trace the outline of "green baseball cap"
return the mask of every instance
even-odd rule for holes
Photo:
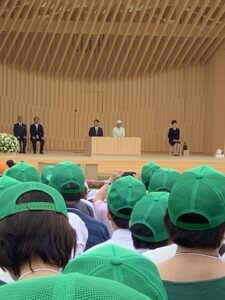
[[[16,180],[11,177],[5,175],[5,176],[0,177],[0,196],[4,191],[5,190],[10,187],[21,183],[22,182],[20,182]]]
[[[141,181],[137,179],[132,176],[126,176],[118,179],[110,186],[107,198],[107,202],[109,210],[116,216],[123,219],[130,219],[130,215],[127,215],[120,212],[120,210],[129,208],[133,209],[134,205],[146,194],[146,189],[144,185]]]
[[[48,185],[51,178],[52,172],[52,170],[54,166],[52,165],[47,165],[49,166],[45,166],[42,170],[41,175],[41,182]]]
[[[28,163],[24,162],[19,162],[10,168],[5,171],[4,174],[5,175],[9,176],[21,182],[26,182],[33,181],[40,182],[40,177],[38,172],[36,168],[32,165]]]
[[[173,186],[177,180],[181,175],[180,173],[173,169],[159,168],[161,169],[156,170],[153,175],[149,184],[149,186],[148,190],[151,192],[155,192],[164,191],[171,192]]]
[[[117,282],[106,279],[87,276],[80,274],[72,273],[74,274],[61,275],[57,275],[45,277],[39,277],[22,280],[4,285],[1,286],[1,300],[67,300],[91,300],[95,299],[102,300],[146,300],[151,299],[144,295],[124,285]]]
[[[0,203],[0,220],[4,219],[4,218],[15,214],[21,212],[30,211],[34,210],[35,211],[53,211],[65,215],[67,218],[67,210],[64,199],[58,191],[53,188],[41,183],[35,182],[25,182],[27,183],[22,183],[12,186],[8,188],[1,194]],[[22,194],[32,191],[39,191],[43,192],[47,194],[52,198],[53,202],[39,202],[37,198],[37,202],[33,202],[21,203],[17,204],[17,200]]]
[[[149,183],[153,175],[156,170],[160,169],[160,167],[157,163],[153,162],[148,162],[150,163],[145,164],[142,169],[141,172],[141,179],[144,184],[145,184],[146,188],[147,189],[148,189]]]
[[[151,242],[159,242],[168,239],[168,235],[164,225],[164,218],[168,204],[169,192],[152,192],[143,197],[134,207],[133,211],[131,215],[130,224],[130,229],[133,235],[137,238],[144,241]],[[141,224],[145,226],[153,232],[153,236],[145,236],[132,231],[132,227],[137,224]]]
[[[59,191],[59,192],[64,193],[70,194],[83,192],[84,190],[85,179],[84,174],[82,170],[78,165],[71,162],[66,161],[57,164],[53,167],[52,171],[52,175],[50,181],[49,180],[49,185],[53,187]],[[68,185],[68,187],[64,186]]]
[[[175,184],[170,195],[168,202],[168,211],[171,222],[179,228],[190,230],[205,230],[217,227],[225,222],[225,177],[223,174],[207,165],[203,165],[189,170],[182,174]],[[185,221],[185,214],[195,214],[204,217],[206,221],[205,223],[192,223]]]
[[[132,288],[144,294],[153,299],[167,299],[166,293],[164,288],[158,271],[153,262],[142,255],[130,250],[112,244],[108,244],[87,252],[72,260],[65,268],[64,273],[68,273],[77,272],[82,274],[114,280]]]

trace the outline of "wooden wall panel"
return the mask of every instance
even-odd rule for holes
[[[217,148],[225,149],[225,85],[225,80],[224,76],[225,64],[225,42],[217,51],[214,55],[207,63],[205,67],[206,97],[206,111],[204,127],[204,150],[208,153],[213,154]]]
[[[83,151],[85,138],[94,118],[99,118],[107,136],[111,136],[111,131],[117,119],[122,119],[128,136],[132,137],[142,137],[142,151],[168,152],[167,133],[171,119],[177,119],[182,133],[181,139],[189,144],[192,152],[203,152],[203,128],[205,112],[204,66],[197,65],[181,69],[177,69],[144,77],[117,79],[106,81],[74,81],[61,78],[53,78],[11,68],[7,66],[0,66],[0,95],[1,99],[0,124],[0,131],[11,132],[13,123],[17,120],[17,115],[22,114],[26,123],[30,125],[35,115],[39,115],[45,128],[46,136],[46,150],[66,150]]]

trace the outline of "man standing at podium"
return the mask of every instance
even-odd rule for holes
[[[122,122],[121,120],[117,120],[116,127],[113,128],[112,132],[112,136],[115,137],[125,137],[125,129],[126,128],[122,127]]]
[[[103,130],[100,126],[99,128],[99,121],[100,120],[96,119],[94,121],[94,127],[91,127],[89,130],[89,136],[92,137],[103,136]]]

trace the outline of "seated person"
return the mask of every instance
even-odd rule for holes
[[[126,128],[122,127],[122,122],[121,120],[117,120],[116,127],[113,128],[112,132],[112,136],[115,137],[125,137],[125,129]]]
[[[169,193],[165,192],[154,192],[146,194],[135,206],[131,214],[130,224],[130,228],[135,249],[140,253],[143,253],[151,249],[151,250],[162,247],[168,245],[168,234],[165,227],[164,222],[164,217],[166,210],[168,207],[168,201]]]
[[[153,299],[162,300],[167,298],[166,293],[155,265],[143,256],[135,252],[116,245],[110,245],[110,244],[87,252],[76,258],[70,261],[64,271],[64,274],[73,273],[78,273],[92,276],[100,278],[107,278],[119,282],[140,292]]]
[[[44,137],[44,132],[43,127],[40,123],[39,125],[40,118],[36,116],[34,119],[34,124],[31,124],[30,129],[31,140],[33,147],[34,154],[36,154],[36,143],[39,142],[40,142],[40,154],[44,154],[44,152],[43,151],[45,142]]]
[[[71,254],[76,252],[76,233],[69,224],[67,210],[63,199],[59,192],[49,186],[36,182],[27,182],[14,185],[8,188],[1,194],[0,203],[1,208],[0,213],[0,239],[1,243],[0,252],[0,266],[4,271],[8,271],[14,280],[60,274],[61,269],[65,267],[71,257]],[[3,297],[1,292],[1,299],[7,299]]]
[[[142,167],[141,172],[141,179],[144,184],[146,188],[146,190],[148,190],[149,184],[152,177],[155,171],[156,171],[161,168],[160,167],[157,163],[151,162],[150,162],[146,164]]]
[[[27,130],[26,125],[21,121],[23,121],[23,117],[22,116],[18,116],[18,122],[14,124],[14,128],[13,131],[15,138],[16,136],[18,140],[20,145],[20,153],[26,153],[27,134]]]
[[[176,157],[177,156],[180,154],[180,130],[181,129],[177,128],[177,122],[178,121],[174,120],[171,122],[172,128],[170,128],[168,133],[169,143],[173,148],[173,153]]]
[[[146,193],[146,190],[144,185],[141,181],[136,178],[132,176],[128,176],[120,177],[123,175],[123,171],[119,170],[114,170],[109,180],[109,184],[106,184],[100,189],[93,201],[96,215],[96,217],[100,216],[105,219],[107,218],[111,222],[113,231],[111,239],[97,246],[101,246],[107,244],[116,244],[123,247],[134,250],[133,242],[129,228],[130,215],[131,215],[133,208],[138,201],[143,198]],[[110,188],[108,189],[110,183]],[[104,200],[107,198],[107,201]]]
[[[90,137],[99,136],[103,136],[103,130],[100,126],[99,128],[99,121],[100,120],[96,119],[94,121],[94,126],[89,129],[89,135]]]
[[[168,202],[168,212],[165,217],[165,224],[171,241],[178,245],[176,255],[172,258],[161,263],[158,266],[165,287],[168,295],[168,299],[179,300],[196,300],[223,300],[225,293],[225,264],[219,257],[219,249],[224,240],[225,232],[225,175],[208,166],[203,165],[185,172],[181,176],[177,181],[170,195]]]
[[[109,233],[106,226],[104,224],[89,216],[85,213],[87,209],[86,203],[82,203],[80,200],[82,199],[84,190],[85,183],[85,179],[84,174],[81,168],[77,165],[71,162],[62,162],[55,165],[52,170],[52,175],[50,179],[49,185],[53,187],[59,191],[62,195],[66,204],[68,212],[73,213],[79,216],[85,224],[87,228],[88,232],[88,238],[86,246],[86,250],[109,239]]]

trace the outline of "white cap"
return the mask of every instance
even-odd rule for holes
[[[118,121],[115,123],[120,124],[123,122],[121,120],[116,120]]]

